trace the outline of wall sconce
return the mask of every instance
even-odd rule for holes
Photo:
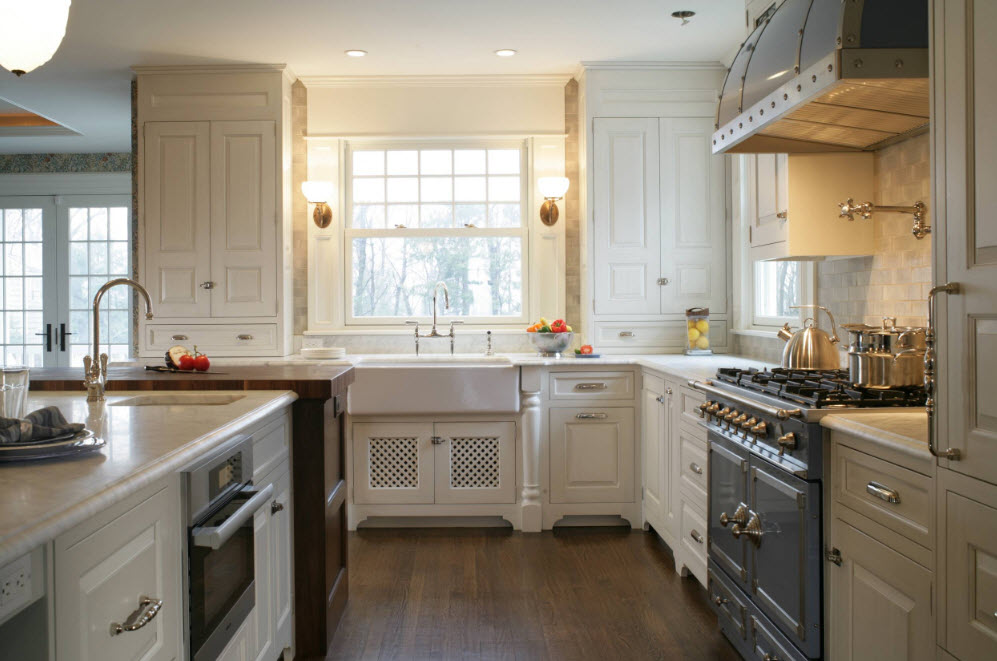
[[[332,218],[332,211],[327,202],[332,199],[333,191],[333,187],[330,182],[314,181],[306,181],[302,183],[301,189],[308,202],[315,204],[315,208],[313,212],[313,219],[316,225],[320,228],[326,228],[331,224]]]
[[[562,199],[569,187],[569,179],[565,177],[543,177],[538,180],[539,191],[545,200],[540,210],[540,217],[543,223],[548,226],[552,226],[556,224],[559,216],[558,208],[555,202]]]
[[[874,211],[893,212],[912,214],[914,218],[912,233],[916,239],[923,239],[931,232],[931,228],[925,220],[926,210],[926,205],[920,201],[915,202],[913,206],[877,205],[870,202],[855,204],[853,198],[849,198],[839,205],[840,212],[839,217],[854,221],[854,214],[858,213],[861,218],[870,219]]]

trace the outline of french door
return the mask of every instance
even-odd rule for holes
[[[68,195],[47,196],[0,197],[0,348],[4,365],[51,366],[81,366],[92,336],[92,300],[98,288],[111,278],[132,276],[130,200],[126,195]],[[109,354],[112,361],[128,359],[132,352],[132,293],[124,288],[114,288],[101,300],[101,350]]]

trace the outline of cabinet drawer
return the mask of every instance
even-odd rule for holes
[[[599,399],[633,399],[635,395],[635,374],[631,372],[610,372],[555,372],[550,374],[550,387],[551,399],[558,400]]]
[[[716,566],[711,563],[708,568],[708,576],[707,589],[712,609],[718,614],[721,626],[734,636],[744,640],[746,636],[747,619],[748,615],[746,603],[742,598],[740,592]]]
[[[680,386],[678,390],[678,408],[681,420],[696,429],[700,429],[701,419],[699,405],[706,401],[704,394],[686,386]]]
[[[684,498],[688,498],[699,508],[705,510],[707,505],[708,475],[708,462],[706,444],[683,427],[678,428],[680,485]]]
[[[625,322],[598,322],[593,325],[595,340],[594,344],[598,347],[613,348],[651,348],[684,350],[687,345],[688,329],[686,320]],[[715,348],[727,347],[727,321],[723,319],[711,319],[709,334],[711,346]]]
[[[170,347],[178,344],[191,348],[196,344],[199,351],[212,356],[229,356],[271,354],[276,353],[278,348],[278,328],[276,324],[166,325],[145,325],[145,346],[141,348],[143,352],[165,351]]]
[[[835,443],[834,448],[833,491],[835,500],[929,549],[934,548],[934,524],[933,519],[934,495],[931,478],[839,444]]]
[[[253,434],[253,476],[254,484],[261,485],[261,479],[266,475],[288,456],[290,438],[289,437],[290,418],[285,414],[267,424]]]
[[[681,518],[679,542],[683,548],[687,566],[701,582],[705,582],[707,571],[707,528],[705,517],[700,510],[691,503],[683,500],[681,507]]]

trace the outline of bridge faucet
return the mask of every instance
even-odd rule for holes
[[[126,278],[117,278],[109,281],[100,287],[94,297],[93,306],[93,356],[84,356],[84,367],[85,375],[84,384],[88,393],[87,402],[98,402],[103,401],[107,380],[107,371],[108,355],[100,353],[100,316],[99,305],[104,294],[110,289],[119,285],[126,285],[135,289],[144,299],[146,307],[146,319],[153,319],[153,308],[150,297],[146,289],[136,281]]]

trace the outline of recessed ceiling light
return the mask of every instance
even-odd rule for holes
[[[695,12],[690,10],[679,10],[671,13],[671,16],[678,19],[681,19],[682,23],[680,24],[683,26],[689,23],[689,19],[695,15]]]
[[[363,50],[355,49],[345,50],[345,54],[350,57],[354,57],[356,58],[363,57],[367,55],[367,51]]]
[[[517,51],[513,49],[499,49],[494,51],[497,56],[502,57],[511,57],[517,54]]]

